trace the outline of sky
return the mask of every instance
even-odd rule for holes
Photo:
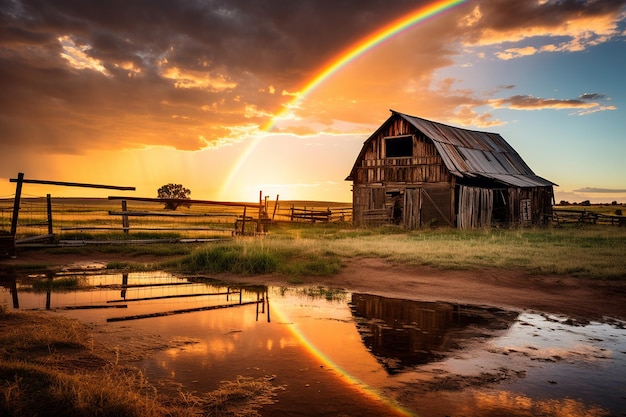
[[[0,0],[0,197],[13,197],[19,171],[28,179],[136,187],[135,192],[28,184],[22,190],[22,196],[65,196],[106,197],[110,195],[156,197],[159,186],[175,182],[191,190],[191,199],[230,201],[258,201],[260,194],[271,199],[351,202],[351,182],[345,181],[365,140],[390,116],[392,110],[460,127],[500,133],[537,174],[555,183],[555,201],[626,202],[626,81],[626,0],[271,0],[261,1],[238,0],[115,0],[92,2],[73,0]]]

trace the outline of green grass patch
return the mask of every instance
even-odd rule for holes
[[[280,273],[291,276],[329,276],[338,273],[342,267],[342,263],[340,258],[335,256],[325,256],[313,255],[308,259],[292,259],[280,265],[278,269]]]
[[[315,275],[322,276],[335,274],[343,267],[340,257],[332,253],[318,250],[309,244],[310,240],[293,241],[289,238],[267,239],[242,240],[224,244],[216,244],[212,243],[195,250],[189,255],[164,265],[187,272],[192,273],[206,272],[211,273],[225,272],[245,275],[277,273],[289,276]]]
[[[115,262],[110,262],[106,264],[106,270],[120,270],[137,272],[146,271],[150,271],[158,269],[158,265],[154,264],[150,264],[135,262],[117,261],[113,261]]]
[[[206,246],[196,250],[176,263],[179,268],[186,272],[206,272],[213,273],[226,272],[244,274],[264,274],[276,271],[278,262],[276,257],[268,251],[254,246],[250,248],[246,246],[237,244],[227,244],[229,245],[210,246]]]
[[[80,288],[83,284],[83,279],[74,275],[69,277],[63,277],[51,279],[47,278],[39,279],[32,282],[32,287],[35,292],[43,292],[51,290],[54,291],[68,291]]]

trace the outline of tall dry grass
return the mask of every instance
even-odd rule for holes
[[[28,416],[98,417],[105,416],[124,417],[243,416],[259,416],[258,410],[265,404],[272,403],[281,387],[273,385],[272,378],[254,378],[240,377],[236,380],[223,382],[217,390],[207,393],[192,393],[180,391],[173,396],[160,393],[139,369],[118,363],[118,356],[111,353],[117,350],[103,344],[102,339],[96,344],[87,326],[69,318],[40,313],[9,313],[3,307],[0,311],[0,415],[9,417]]]

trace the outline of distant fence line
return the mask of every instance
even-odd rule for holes
[[[13,237],[6,233],[0,239],[0,245],[10,249],[17,245],[59,242],[70,243],[87,239],[97,239],[97,235],[109,233],[108,240],[112,237],[117,240],[142,239],[171,239],[177,236],[181,239],[203,239],[239,235],[251,236],[266,232],[269,225],[274,222],[351,222],[351,207],[325,207],[299,206],[291,202],[266,204],[225,202],[202,200],[182,200],[185,204],[192,203],[189,207],[180,207],[175,211],[163,209],[168,199],[111,196],[106,198],[73,198],[53,197],[49,194],[45,197],[21,197],[16,233]],[[7,230],[12,222],[12,209],[7,198],[5,205],[0,200],[0,230]],[[111,236],[115,232],[121,233],[120,237]]]
[[[292,204],[291,207],[283,208],[279,206],[272,218],[273,221],[306,222],[314,223],[319,222],[327,223],[330,222],[351,222],[352,218],[352,207],[325,207],[327,208],[306,206],[298,207]]]
[[[612,215],[600,213],[588,210],[556,209],[553,209],[553,222],[558,225],[562,223],[582,223],[607,224],[621,226],[626,226],[626,217],[618,215]]]
[[[133,232],[160,233],[165,237],[167,232],[175,232],[185,238],[193,238],[225,235],[253,235],[265,232],[271,222],[300,222],[305,223],[352,222],[352,208],[348,205],[336,207],[311,205],[309,201],[298,206],[292,202],[275,202],[262,204],[212,201],[206,200],[183,200],[193,206],[171,211],[163,208],[168,199],[132,197],[84,198],[54,198],[49,196],[21,198],[20,219],[14,240],[7,230],[12,224],[12,209],[9,198],[0,203],[0,252],[15,243],[19,244],[67,239],[78,239],[81,233],[120,232],[126,235]],[[554,207],[552,220],[555,225],[583,223],[626,226],[626,216],[598,213],[591,210],[561,209]]]

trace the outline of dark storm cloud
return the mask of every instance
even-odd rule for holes
[[[502,32],[528,27],[536,27],[553,28],[562,27],[565,22],[578,20],[582,17],[589,18],[619,14],[626,4],[626,0],[549,0],[544,2],[532,1],[493,0],[479,2],[482,18],[476,27],[477,31],[472,35],[476,37],[485,29]]]
[[[183,1],[145,0],[93,2],[74,0],[0,0],[0,137],[4,146],[35,147],[53,152],[76,153],[88,148],[115,148],[148,145],[171,145],[181,149],[199,149],[209,141],[229,136],[228,129],[243,123],[262,124],[285,101],[281,91],[295,91],[308,76],[339,50],[390,20],[416,7],[415,1],[394,1],[392,8],[386,0],[348,1],[257,1],[209,0]]]
[[[597,93],[585,93],[581,95],[578,97],[582,100],[602,100],[606,99],[606,95]]]
[[[501,108],[505,107],[517,109],[530,110],[549,108],[555,109],[578,108],[587,108],[597,106],[597,103],[590,103],[585,99],[580,98],[574,99],[560,99],[535,97],[528,95],[515,95],[510,97],[490,101],[491,105],[496,108]],[[599,94],[595,94],[596,97],[603,97]]]
[[[42,152],[79,153],[89,149],[116,149],[164,144],[189,151],[201,148],[214,141],[231,139],[267,122],[291,97],[282,93],[295,93],[332,57],[369,33],[431,0],[281,0],[261,1],[239,0],[123,0],[101,1],[65,0],[0,0],[0,138],[3,148],[32,148]],[[430,26],[428,36],[422,36],[401,58],[412,78],[428,81],[436,69],[452,64],[451,57],[459,52],[454,43],[461,37],[479,39],[487,32],[523,29],[529,25],[557,25],[568,19],[583,15],[596,16],[615,14],[626,4],[626,0],[519,2],[492,0],[469,2],[444,16],[448,23]],[[390,101],[390,94],[406,91],[406,79],[401,75],[394,80],[371,69],[371,84],[358,90],[370,92],[377,86],[385,93],[365,98],[359,102]],[[442,89],[440,98],[424,97],[430,108],[441,108],[446,115],[457,107],[477,105],[470,92],[461,94]],[[577,99],[546,102],[542,104],[583,107],[598,96],[584,95]],[[536,107],[540,99],[516,95],[500,105]],[[338,116],[355,123],[354,114],[365,116],[361,108],[348,115],[324,106],[322,114],[327,119]],[[480,7],[481,17],[472,25],[453,24],[474,7]],[[416,95],[422,96],[423,88],[415,87]]]

